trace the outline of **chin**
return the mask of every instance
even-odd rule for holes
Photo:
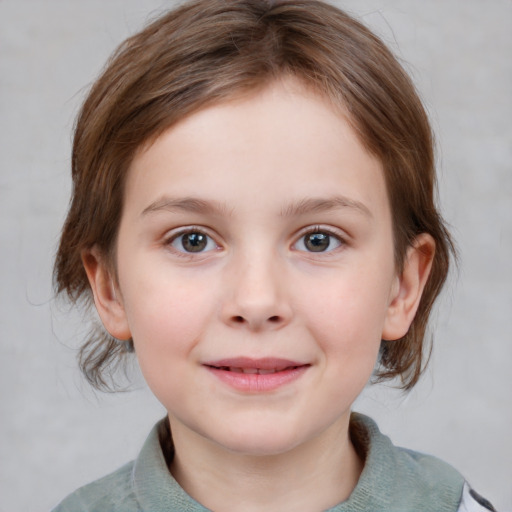
[[[307,440],[301,436],[295,431],[283,427],[279,429],[272,427],[252,425],[250,429],[245,428],[235,429],[227,429],[213,441],[232,453],[247,456],[274,456],[289,452]]]
[[[234,454],[237,454],[241,456],[264,457],[269,457],[281,455],[289,452],[300,443],[278,442],[276,444],[275,440],[263,439],[253,440],[255,439],[245,439],[238,442],[231,442],[223,447]]]

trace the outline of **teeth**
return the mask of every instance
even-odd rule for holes
[[[269,370],[261,369],[257,371],[259,372],[258,373],[263,375],[276,373],[277,370],[273,369],[267,369]]]
[[[254,368],[231,367],[225,366],[221,366],[217,367],[213,367],[224,371],[228,371],[236,373],[253,374],[267,375],[287,370],[291,370],[297,368],[296,366],[284,367],[268,369]]]
[[[256,374],[258,373],[258,369],[254,368],[241,368],[240,371],[245,374]]]
[[[252,374],[261,374],[263,375],[277,373],[275,372],[279,370],[273,369],[267,369],[249,368],[229,367],[229,371],[237,373]]]

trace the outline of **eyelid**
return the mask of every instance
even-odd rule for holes
[[[163,237],[163,244],[177,256],[188,258],[197,258],[208,254],[222,247],[217,240],[218,237],[214,236],[211,232],[211,230],[203,226],[189,225],[191,226],[180,226],[179,228],[175,228],[167,232]],[[182,251],[176,248],[172,245],[175,240],[184,235],[189,233],[200,233],[205,235],[214,242],[215,248],[203,251],[193,252]]]
[[[347,245],[348,235],[343,231],[341,229],[330,226],[320,225],[316,225],[303,228],[298,232],[295,238],[295,242],[291,245],[293,250],[298,242],[304,237],[309,234],[316,233],[324,233],[336,239],[340,244],[338,247],[324,251],[320,251],[316,252],[312,251],[306,251],[300,250],[300,252],[305,252],[309,254],[314,254],[319,256],[323,255],[326,256]]]

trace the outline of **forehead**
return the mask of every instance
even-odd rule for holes
[[[170,128],[136,155],[130,168],[126,188],[127,202],[137,201],[142,209],[165,193],[183,197],[194,196],[199,193],[221,202],[237,203],[239,199],[259,198],[255,205],[266,206],[264,200],[280,194],[298,202],[305,196],[318,197],[330,196],[335,192],[365,204],[388,207],[381,162],[370,154],[361,143],[348,118],[341,108],[335,109],[331,102],[293,79],[283,79],[272,83],[257,92],[204,108],[188,116]]]

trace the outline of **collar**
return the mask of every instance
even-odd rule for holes
[[[348,499],[326,512],[358,512],[384,510],[391,512],[409,512],[413,510],[421,510],[425,512],[453,512],[457,510],[461,497],[464,481],[463,477],[449,465],[436,458],[416,452],[395,447],[387,437],[381,433],[373,420],[361,414],[353,413],[351,417],[350,432],[353,443],[360,454],[365,460],[364,468],[357,485]],[[208,512],[208,510],[188,495],[180,486],[170,473],[161,446],[168,446],[172,451],[172,441],[166,418],[153,427],[134,465],[132,476],[132,481],[136,496],[143,511],[152,512],[156,510],[179,510],[183,512]]]

